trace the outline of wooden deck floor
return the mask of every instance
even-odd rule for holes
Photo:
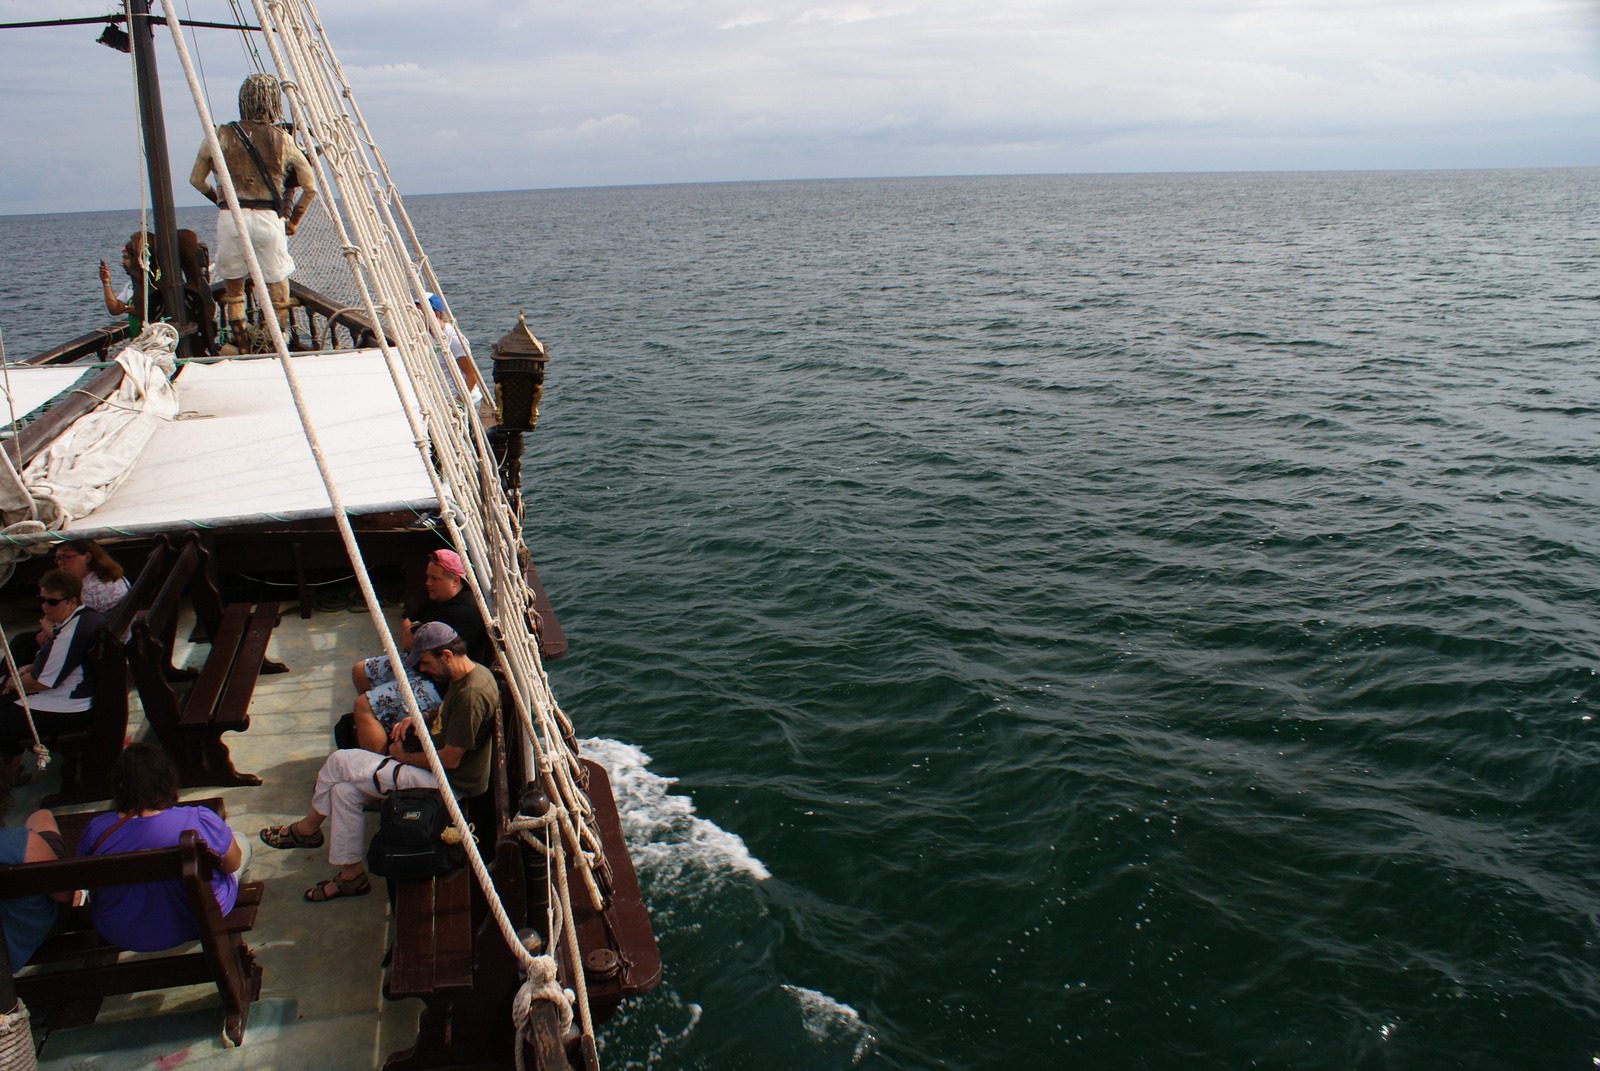
[[[246,1068],[364,1069],[381,1067],[390,1052],[405,1048],[414,1037],[421,1001],[385,1002],[380,993],[389,914],[381,883],[369,897],[323,904],[305,903],[302,892],[330,872],[324,851],[274,851],[255,839],[259,828],[304,815],[317,770],[333,747],[332,724],[353,702],[349,666],[378,648],[367,614],[334,613],[301,620],[290,602],[267,654],[290,665],[289,674],[261,676],[251,703],[251,730],[226,736],[237,768],[263,777],[261,787],[192,790],[185,797],[224,796],[230,825],[252,843],[251,878],[266,882],[266,896],[250,943],[264,969],[261,1000],[253,1007],[244,1045],[236,1050],[221,1039],[221,1002],[210,985],[108,999],[95,1025],[46,1032],[35,1022],[40,1067],[51,1071]],[[59,781],[48,769],[18,793],[9,820],[16,825]],[[0,606],[9,635],[32,623],[16,605]],[[144,723],[134,694],[130,736],[139,739]],[[179,649],[197,667],[207,648]],[[187,636],[193,621],[180,621],[178,636]],[[104,804],[75,809],[102,810]]]

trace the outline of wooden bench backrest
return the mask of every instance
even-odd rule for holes
[[[170,542],[165,535],[158,537],[139,573],[132,583],[127,594],[107,621],[107,630],[118,639],[126,633],[140,610],[148,606],[160,585],[174,552]]]
[[[208,576],[209,554],[191,532],[176,546],[165,535],[158,537],[157,544],[123,606],[132,609],[129,648],[136,657],[135,672],[138,676],[137,661],[159,659],[165,669],[169,664],[176,637],[176,626],[184,593],[188,593],[198,624],[208,637],[214,637],[221,626],[223,611],[220,593]],[[148,608],[139,613],[137,607],[149,598]]]
[[[175,847],[62,859],[53,861],[0,866],[0,899],[167,880],[189,881],[191,877],[205,884],[214,909],[215,897],[209,895],[209,882],[215,868],[220,868],[220,859],[200,842],[194,829],[180,832],[179,844]]]
[[[170,542],[163,535],[158,540],[126,595],[94,637],[89,655],[96,668],[96,685],[92,705],[91,737],[102,742],[112,758],[120,751],[126,731],[128,714],[126,649],[123,640],[142,607],[150,601],[160,582],[167,562],[173,556]]]
[[[134,623],[136,629],[141,623],[151,637],[161,637],[169,648],[183,594],[188,593],[199,624],[209,634],[214,634],[220,623],[223,611],[220,593],[209,578],[210,555],[194,533],[190,533],[175,545],[166,535],[159,537],[157,545],[140,576],[138,584],[142,597],[144,585],[159,583],[146,611]]]

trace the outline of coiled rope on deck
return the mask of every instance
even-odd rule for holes
[[[31,1032],[29,1010],[19,997],[16,1006],[11,1012],[0,1014],[0,1067],[8,1071],[37,1071],[37,1060]]]

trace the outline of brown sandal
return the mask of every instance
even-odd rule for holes
[[[305,894],[305,899],[310,902],[319,903],[343,897],[365,896],[373,890],[367,876],[364,871],[357,878],[345,880],[336,876],[308,890]],[[336,891],[330,894],[327,890],[330,885],[335,887]]]
[[[319,828],[313,836],[306,836],[299,833],[296,827],[298,823],[291,823],[283,826],[262,828],[259,835],[262,842],[271,847],[281,849],[312,849],[320,847],[324,842],[323,831]]]

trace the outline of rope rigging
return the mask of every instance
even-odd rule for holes
[[[545,977],[554,978],[554,951],[565,942],[580,1032],[592,1045],[594,1033],[568,883],[568,859],[593,910],[604,910],[612,881],[568,719],[554,698],[532,631],[535,598],[523,575],[523,544],[514,506],[501,489],[495,459],[461,369],[437,354],[450,352],[440,320],[424,310],[428,293],[443,294],[388,171],[310,0],[252,0],[262,34],[292,111],[294,133],[329,194],[318,199],[334,247],[343,254],[359,306],[378,329],[375,336],[439,504],[439,518],[454,548],[469,565],[467,581],[502,667],[520,726],[524,762],[551,803],[547,817],[537,823],[546,836],[549,951],[536,957],[517,936],[452,792],[440,793],[502,936],[527,977],[514,1026],[522,1034],[530,1001],[549,992]],[[274,315],[263,316],[363,597],[429,766],[440,786],[448,784],[308,411],[282,329]],[[243,234],[243,217],[201,84],[178,26],[173,0],[161,1],[207,139],[224,205]],[[256,293],[267,294],[261,267],[249,242],[242,245]],[[527,839],[534,826],[519,822],[518,834]]]
[[[21,491],[28,504],[29,521],[37,525],[38,510],[19,473],[21,459],[15,399],[9,374],[9,362],[5,356],[3,335],[0,335],[0,368],[4,374],[4,385],[10,419],[10,442],[16,452],[15,465],[12,455],[4,450],[0,450],[7,478]],[[38,769],[44,771],[50,760],[50,753],[41,740],[33,718],[32,708],[8,642],[4,646],[4,662],[9,679],[16,683],[18,703],[22,710],[31,736]]]

